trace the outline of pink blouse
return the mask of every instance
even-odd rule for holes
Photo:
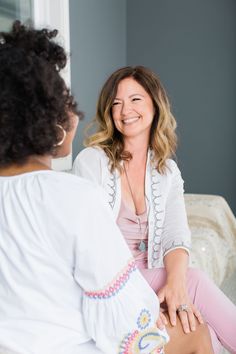
[[[117,223],[136,261],[137,266],[140,268],[147,268],[147,259],[148,253],[147,255],[148,239],[148,221],[147,212],[137,215],[127,206],[122,199],[119,214],[117,219]]]

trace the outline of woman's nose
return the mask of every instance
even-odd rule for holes
[[[132,109],[131,104],[130,102],[123,102],[122,108],[121,110],[121,114],[125,116],[126,115],[130,112],[131,112]]]

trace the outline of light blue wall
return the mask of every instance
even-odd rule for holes
[[[83,133],[84,126],[91,120],[95,113],[96,103],[99,91],[106,78],[116,69],[127,64],[126,63],[126,0],[70,0],[71,50],[72,91],[76,96],[79,102],[79,105],[85,114],[85,120],[80,123],[78,133],[73,145],[73,156],[75,156],[82,147]]]
[[[236,214],[236,64],[236,0],[176,0],[127,0],[127,61],[129,65],[140,64],[148,66],[158,73],[168,92],[178,124],[179,142],[178,161],[185,180],[185,188],[187,192],[197,193],[218,194],[224,196]]]

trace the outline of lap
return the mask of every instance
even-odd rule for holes
[[[165,268],[156,268],[150,269],[144,268],[146,269],[140,269],[140,271],[146,280],[155,292],[157,292],[165,285],[166,281],[166,272]],[[200,280],[201,281],[207,282],[211,282],[210,280],[205,273],[198,269],[192,268],[188,268],[187,273],[187,283],[189,287],[196,287]]]

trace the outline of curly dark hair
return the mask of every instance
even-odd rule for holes
[[[24,163],[30,155],[37,155],[54,154],[56,145],[61,139],[61,129],[58,129],[57,124],[59,124],[67,131],[71,130],[68,112],[73,112],[81,116],[81,112],[77,111],[77,104],[59,73],[61,69],[65,67],[67,61],[67,57],[63,48],[53,40],[57,34],[57,30],[50,31],[46,29],[38,30],[24,26],[18,21],[14,21],[11,32],[0,32],[0,166],[4,166],[12,163]]]

